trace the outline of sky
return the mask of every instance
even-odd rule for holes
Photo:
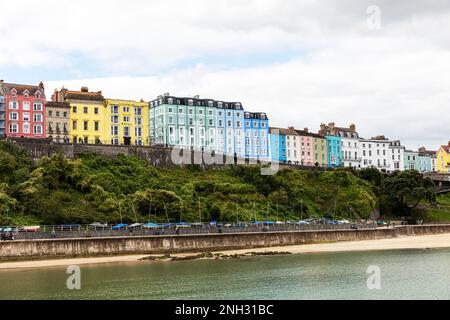
[[[337,126],[345,127],[355,123],[360,136],[367,138],[383,134],[390,139],[400,139],[407,148],[416,149],[423,145],[433,150],[450,141],[450,2],[446,0],[323,0],[319,1],[307,0],[130,0],[126,1],[70,0],[10,1],[0,0],[0,78],[8,82],[33,84],[43,80],[49,97],[55,88],[77,89],[86,86],[111,98],[151,100],[164,93],[179,96],[192,96],[241,102],[246,110],[268,113],[271,126],[305,128],[316,133],[321,123],[335,122]],[[33,19],[23,19],[32,12]]]

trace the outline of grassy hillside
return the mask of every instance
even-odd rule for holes
[[[223,221],[277,219],[297,219],[309,216],[331,216],[335,213],[335,218],[365,218],[376,208],[377,200],[370,183],[345,170],[338,170],[327,172],[291,170],[284,170],[273,176],[261,176],[259,167],[235,167],[201,170],[194,166],[187,168],[156,169],[138,158],[122,156],[114,160],[91,155],[82,156],[74,160],[66,160],[60,155],[42,159],[36,164],[23,152],[2,141],[0,145],[0,225],[25,224],[90,223],[96,221],[113,223],[121,220],[125,222],[155,220],[162,222],[167,220],[202,221],[219,220]]]
[[[426,221],[435,222],[450,222],[450,193],[446,194],[443,194],[436,197],[436,204],[429,205],[424,203],[421,207],[414,212],[414,217],[420,218]]]

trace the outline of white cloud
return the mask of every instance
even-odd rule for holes
[[[434,148],[450,139],[448,126],[450,119],[448,108],[450,100],[450,9],[446,0],[386,1],[351,0],[333,1],[260,0],[242,1],[235,0],[161,1],[71,1],[41,0],[39,5],[40,19],[16,19],[22,10],[29,10],[31,1],[19,0],[2,9],[0,16],[0,35],[7,46],[0,46],[0,65],[58,67],[83,75],[87,70],[86,63],[109,75],[102,78],[72,81],[68,79],[45,83],[48,89],[63,85],[76,88],[87,85],[96,90],[103,90],[106,96],[120,98],[151,99],[167,91],[176,95],[190,95],[242,101],[246,109],[268,112],[273,125],[307,127],[317,131],[320,122],[334,121],[339,125],[357,124],[363,136],[368,137],[383,134],[390,138],[400,138],[412,149],[424,144]],[[369,30],[366,25],[366,7],[372,4],[379,5],[382,13],[381,30]]]

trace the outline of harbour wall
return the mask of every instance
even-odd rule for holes
[[[275,232],[236,233],[191,235],[147,236],[89,238],[5,241],[0,243],[0,261],[79,257],[103,256],[137,254],[153,254],[191,252],[199,252],[279,246],[357,240],[370,240],[406,236],[445,233],[450,233],[450,225],[422,225],[418,226],[402,226],[387,228],[356,230],[293,231]]]

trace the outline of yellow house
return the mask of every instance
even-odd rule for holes
[[[149,109],[148,104],[142,100],[138,102],[130,100],[106,99],[105,102],[106,117],[108,125],[105,129],[105,136],[110,143],[116,145],[149,145]]]
[[[106,113],[105,100],[101,91],[95,92],[89,92],[88,87],[82,87],[80,91],[72,91],[62,88],[59,92],[56,89],[52,97],[52,101],[57,102],[67,102],[70,106],[70,139],[72,143],[99,144],[109,144],[108,136],[105,135],[107,124],[106,119]]]
[[[444,145],[440,147],[437,153],[437,168],[439,173],[450,173],[450,140],[448,144],[449,145]]]

